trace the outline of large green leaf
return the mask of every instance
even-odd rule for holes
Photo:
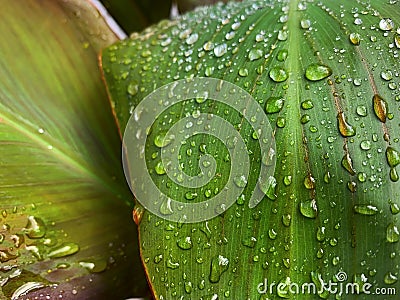
[[[132,221],[129,191],[122,173],[118,133],[99,74],[97,63],[97,54],[101,48],[117,40],[95,9],[86,2],[78,1],[1,1],[0,30],[3,42],[0,48],[0,195],[1,207],[0,264],[1,299],[19,299],[29,291],[29,299],[123,299],[127,297],[146,294],[146,283],[138,253],[136,238],[136,229]]]
[[[400,93],[399,27],[400,9],[398,1],[281,1],[255,0],[197,9],[173,22],[163,22],[128,40],[119,42],[103,51],[102,62],[104,75],[121,131],[125,130],[130,115],[141,100],[162,85],[185,78],[190,82],[193,77],[212,77],[231,82],[248,91],[265,108],[276,137],[276,166],[275,177],[262,202],[254,208],[247,207],[251,192],[257,187],[257,174],[261,159],[260,150],[252,137],[253,130],[240,115],[229,107],[210,101],[190,101],[167,110],[150,128],[146,150],[148,171],[159,188],[171,198],[184,202],[188,188],[175,186],[159,165],[161,150],[151,142],[180,118],[196,114],[199,110],[224,117],[237,127],[248,146],[252,172],[244,192],[226,212],[211,220],[193,224],[169,222],[137,207],[142,259],[156,299],[273,299],[277,298],[314,299],[318,297],[307,292],[291,295],[287,288],[289,281],[298,285],[311,282],[320,289],[321,281],[343,283],[343,299],[379,297],[351,292],[352,283],[367,292],[378,292],[377,287],[388,294],[399,290],[399,228],[398,220],[400,188],[396,167],[399,163],[400,135],[398,120]],[[183,169],[190,175],[198,171],[197,160],[202,153],[199,144],[206,143],[207,153],[217,155],[215,159],[222,168],[231,163],[224,158],[225,147],[212,138],[203,135],[188,139],[179,152]],[[227,174],[223,173],[197,194],[197,200],[204,201],[218,187],[220,192]],[[259,294],[257,288],[264,289],[264,281],[286,284],[286,289]],[[336,298],[323,290],[319,297]],[[160,211],[171,213],[164,204],[160,204]],[[397,299],[392,295],[385,295],[384,299]]]

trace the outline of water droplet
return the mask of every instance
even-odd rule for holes
[[[374,215],[378,213],[378,209],[376,206],[370,205],[358,204],[360,205],[354,205],[354,207],[353,208],[356,213],[364,215]]]
[[[64,243],[50,251],[48,254],[48,257],[53,258],[57,258],[64,257],[75,254],[76,253],[79,251],[79,245],[75,243],[69,242],[68,243]]]
[[[171,200],[172,199],[168,198],[162,202],[160,206],[160,213],[164,215],[169,215],[173,214],[173,211],[171,205]]]
[[[242,244],[247,247],[250,248],[254,248],[256,244],[257,240],[255,237],[247,237],[242,239]]]
[[[45,224],[43,220],[37,217],[33,216],[28,216],[28,220],[27,224],[24,229],[24,232],[29,238],[34,239],[42,238],[45,234],[46,232],[46,228]]]
[[[394,215],[399,213],[400,211],[400,206],[396,203],[391,203],[390,206],[391,213]]]
[[[260,49],[254,49],[254,48],[250,50],[248,56],[249,60],[252,61],[260,59],[263,55],[263,51]]]
[[[309,122],[311,119],[309,115],[307,114],[303,115],[302,116],[300,119],[301,124],[305,124]]]
[[[328,289],[324,288],[326,286],[322,284],[326,282],[322,277],[322,276],[319,272],[313,271],[310,273],[312,281],[315,285],[317,291],[320,298],[327,299],[330,294]]]
[[[275,113],[277,113],[281,111],[284,105],[284,98],[282,97],[271,97],[267,99],[265,106],[265,111],[270,114]]]
[[[362,150],[369,150],[371,147],[371,142],[367,140],[363,140],[365,141],[361,141],[360,146]]]
[[[263,193],[271,200],[275,200],[277,196],[276,194],[276,190],[277,182],[275,177],[271,176],[269,176],[267,180],[263,179],[259,179],[258,184],[258,186]]]
[[[355,169],[354,169],[352,160],[349,154],[350,153],[346,153],[343,157],[341,163],[344,168],[352,175],[355,175],[356,173]]]
[[[308,66],[305,72],[305,75],[308,80],[313,81],[318,81],[323,79],[326,78],[332,74],[332,72],[331,68],[325,65],[319,64],[312,64]]]
[[[325,232],[326,228],[322,226],[323,227],[318,227],[316,236],[318,241],[321,242],[325,240],[325,236],[326,236]]]
[[[306,176],[304,180],[304,185],[306,188],[307,189],[315,189],[315,178],[312,177],[310,173],[309,175]]]
[[[283,41],[287,40],[288,36],[288,32],[284,30],[279,30],[278,35],[278,40]]]
[[[396,34],[394,38],[394,40],[396,47],[400,49],[400,34]]]
[[[385,70],[387,71],[382,71],[381,73],[381,77],[383,80],[390,81],[393,77],[393,75],[391,71],[389,70]]]
[[[282,128],[284,128],[286,124],[286,120],[285,118],[280,116],[279,118],[278,116],[276,123],[277,127]]]
[[[386,238],[388,242],[393,243],[398,242],[400,238],[400,235],[398,227],[394,223],[390,223],[387,227],[386,232]]]
[[[349,36],[350,42],[354,45],[360,45],[360,41],[361,39],[360,34],[356,33],[351,33]]]
[[[300,202],[300,211],[302,215],[308,218],[316,218],[316,217],[318,213],[317,205],[315,199],[310,199],[312,200],[308,200]]]
[[[127,88],[128,95],[129,93],[131,96],[135,96],[137,94],[139,90],[139,86],[137,82],[135,81],[131,81],[133,82],[130,82]]]
[[[31,282],[27,282],[18,287],[13,293],[11,297],[11,300],[23,299],[21,297],[27,294],[32,291],[43,288],[46,286],[44,283],[40,282],[36,282],[30,281]]]
[[[217,255],[219,256],[212,258],[211,263],[210,274],[209,279],[211,283],[218,283],[223,272],[225,272],[228,268],[229,264],[229,260],[221,255]]]
[[[198,39],[199,35],[196,33],[194,33],[190,35],[186,40],[186,44],[191,45],[195,43]]]
[[[289,186],[292,182],[292,177],[291,175],[288,175],[284,176],[284,177],[283,181],[286,186]]]
[[[389,285],[395,284],[398,281],[398,277],[394,274],[390,272],[386,273],[388,274],[385,274],[384,278],[384,282]]]
[[[387,103],[380,95],[376,94],[373,97],[373,105],[375,114],[381,122],[385,123],[388,112],[388,105]]]
[[[277,236],[277,231],[276,233],[275,229],[271,228],[270,230],[269,228],[268,234],[271,240],[272,238],[272,240],[275,239]]]
[[[302,109],[306,110],[311,109],[314,107],[313,103],[311,99],[310,99],[303,101],[301,104]]]
[[[156,173],[159,175],[161,175],[166,174],[166,170],[165,169],[162,161],[160,161],[156,164],[155,169]]]
[[[288,55],[288,50],[286,49],[282,49],[278,51],[277,56],[277,60],[282,62],[285,61]]]
[[[209,41],[207,42],[203,45],[203,49],[206,51],[210,51],[214,49],[214,43],[213,43]]]
[[[367,116],[367,108],[363,105],[359,105],[358,107],[357,105],[356,111],[358,115],[363,117]]]
[[[390,167],[394,168],[395,167],[400,163],[400,154],[398,151],[391,147],[387,147],[386,151],[386,155],[387,161]]]
[[[321,248],[320,247],[317,251],[317,254],[316,255],[318,259],[321,259],[324,255],[324,250]]]
[[[185,281],[184,284],[185,292],[189,294],[192,292],[192,282],[188,281]]]
[[[234,178],[233,180],[235,184],[240,188],[244,188],[247,184],[247,180],[245,176],[243,175],[235,177]]]
[[[186,236],[188,237],[178,239],[177,242],[178,247],[184,250],[188,250],[192,248],[193,245],[192,244],[191,238],[190,236]]]
[[[291,294],[291,293],[289,290],[289,286],[291,286],[291,282],[290,277],[285,277],[280,280],[277,286],[281,287],[277,289],[277,295],[282,298],[290,298]]]
[[[310,28],[311,24],[311,21],[307,19],[303,19],[300,21],[300,25],[302,29],[306,29]]]
[[[188,191],[190,192],[186,192],[185,195],[185,199],[190,200],[195,200],[193,199],[197,198],[198,194],[195,192]]]
[[[91,273],[99,273],[105,271],[107,267],[107,261],[102,259],[98,259],[94,260],[90,260],[80,261],[79,264],[80,266],[85,268]]]
[[[241,77],[245,77],[249,75],[247,74],[249,74],[248,69],[244,68],[240,68],[238,72],[238,73]]]
[[[289,214],[284,214],[282,217],[282,222],[284,226],[289,227],[291,223],[291,215]]]
[[[269,76],[273,81],[278,82],[282,82],[287,80],[289,76],[287,71],[282,67],[274,67],[270,70],[269,75]]]
[[[154,145],[160,148],[166,147],[168,145],[175,139],[175,136],[172,134],[167,135],[167,132],[160,132],[154,139]]]
[[[345,117],[343,112],[339,112],[337,116],[338,124],[339,131],[343,137],[350,137],[355,135],[356,133],[356,129],[346,121]]]
[[[392,19],[388,18],[386,19],[384,19],[380,20],[379,24],[379,28],[384,31],[388,31],[393,29],[394,25],[394,21],[393,23]]]
[[[226,52],[227,54],[227,45],[224,43],[219,45],[214,48],[214,53],[216,57],[220,57],[224,55]]]

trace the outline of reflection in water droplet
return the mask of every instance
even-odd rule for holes
[[[288,72],[282,67],[274,67],[270,70],[269,75],[269,76],[273,81],[278,82],[282,82],[287,80],[289,76]]]
[[[282,49],[278,51],[277,56],[277,60],[282,62],[285,61],[288,55],[288,50],[286,49]]]
[[[308,19],[302,19],[300,22],[300,24],[301,28],[306,29],[310,28],[311,24],[311,21]]]
[[[308,218],[316,218],[316,217],[318,213],[317,205],[315,199],[310,199],[312,200],[308,200],[300,202],[300,211],[302,215]]]
[[[394,21],[393,23],[392,19],[388,18],[386,19],[384,19],[380,20],[379,24],[379,28],[384,31],[388,31],[393,29],[394,25]]]
[[[228,268],[229,264],[229,260],[221,255],[217,255],[219,256],[212,258],[211,262],[209,279],[211,283],[218,283],[223,272],[225,272]]]
[[[214,53],[216,57],[220,57],[224,55],[226,52],[227,54],[227,45],[224,43],[219,45],[214,48]]]
[[[319,64],[312,64],[308,66],[305,72],[305,75],[308,80],[313,81],[318,81],[323,79],[326,78],[332,74],[332,72],[331,68],[325,65]]]
[[[373,105],[375,114],[381,122],[385,123],[388,113],[388,105],[387,103],[380,95],[376,94],[373,97]]]
[[[277,113],[281,111],[284,105],[284,98],[282,97],[272,97],[268,98],[265,105],[265,109],[266,113],[272,114],[273,113]]]

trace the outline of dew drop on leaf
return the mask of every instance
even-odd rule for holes
[[[42,238],[46,233],[46,227],[44,221],[40,218],[33,216],[28,216],[28,220],[27,224],[24,229],[25,234],[29,237],[29,238],[34,239]]]
[[[339,131],[343,137],[350,137],[355,135],[356,134],[356,130],[355,127],[354,127],[348,123],[343,112],[339,112],[337,116],[338,124]]]
[[[212,258],[211,262],[209,279],[211,283],[215,283],[219,282],[221,276],[228,268],[229,264],[229,260],[221,255],[217,255],[219,256]]]
[[[309,200],[301,201],[300,204],[300,211],[302,215],[308,218],[316,218],[316,217],[318,213],[317,205],[315,199],[311,199]]]
[[[394,223],[390,223],[387,227],[386,232],[386,238],[388,242],[393,243],[398,242],[400,238],[400,235],[398,227]]]
[[[313,81],[318,81],[323,79],[326,78],[332,74],[332,72],[331,68],[325,65],[319,64],[312,64],[308,66],[305,72],[305,76],[308,80]]]
[[[270,70],[269,75],[269,76],[273,81],[278,82],[282,82],[287,80],[289,75],[285,69],[281,67],[274,67]]]
[[[389,271],[386,275],[385,273],[384,280],[385,284],[391,285],[396,283],[398,281],[398,277],[394,274],[390,272]]]
[[[286,49],[282,49],[278,51],[277,56],[277,60],[281,62],[285,61],[288,55],[288,50]]]
[[[393,23],[392,19],[388,18],[386,19],[382,19],[379,23],[379,28],[384,31],[388,31],[393,29],[394,25],[394,21]]]
[[[343,157],[341,163],[344,168],[352,175],[355,175],[356,173],[355,169],[354,169],[352,160],[349,154],[350,153],[346,153]]]
[[[354,205],[353,210],[354,208],[354,212],[355,212],[362,215],[374,215],[378,213],[378,209],[376,206],[372,205],[358,204],[359,205]]]
[[[158,133],[154,139],[154,145],[160,148],[166,147],[168,145],[175,139],[175,136],[171,134],[169,135],[167,135],[167,132],[160,132],[159,135]]]
[[[375,114],[381,122],[385,123],[388,113],[388,105],[387,103],[380,95],[376,94],[373,97],[373,105]]]
[[[219,45],[214,48],[214,53],[216,57],[220,57],[224,55],[227,51],[227,45],[224,43]]]
[[[306,110],[311,109],[315,106],[314,105],[311,99],[310,99],[303,101],[301,104],[302,109]]]
[[[349,36],[349,38],[350,42],[354,45],[360,45],[360,41],[361,39],[360,34],[356,33],[351,33]]]
[[[400,153],[392,147],[387,147],[386,151],[386,155],[387,161],[390,167],[396,167],[400,162]]]
[[[251,49],[249,52],[248,57],[250,61],[252,61],[260,59],[263,55],[263,51],[260,49]]]
[[[267,99],[265,106],[265,110],[267,114],[277,113],[281,111],[283,107],[284,103],[284,98],[282,97],[271,97]]]
[[[65,257],[77,253],[79,250],[80,249],[78,244],[70,242],[66,243],[64,243],[57,247],[53,249],[48,253],[48,257],[52,258],[56,258]]]
[[[191,249],[193,245],[192,244],[191,238],[190,236],[186,236],[188,237],[181,238],[177,240],[177,244],[180,249],[187,250]]]
[[[393,77],[393,75],[391,71],[389,70],[385,70],[387,71],[382,71],[380,75],[383,80],[390,81]]]

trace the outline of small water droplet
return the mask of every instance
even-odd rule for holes
[[[300,25],[302,29],[306,29],[310,28],[311,24],[311,21],[308,19],[303,19],[300,21]]]
[[[291,287],[291,282],[290,277],[285,277],[280,280],[277,286],[281,287],[277,289],[277,295],[282,298],[290,298],[291,293],[289,289],[290,285]]]
[[[219,256],[212,258],[211,263],[209,279],[211,283],[215,283],[219,282],[221,276],[228,268],[229,264],[229,260],[221,255],[217,255]]]
[[[289,76],[288,72],[282,67],[274,67],[270,70],[269,75],[269,76],[273,81],[278,82],[283,82],[287,80]]]
[[[362,150],[369,150],[371,147],[371,142],[367,140],[363,140],[362,142],[361,140],[360,146]]]
[[[386,155],[387,161],[390,167],[393,168],[397,166],[400,162],[400,153],[392,147],[388,146],[386,150]]]
[[[173,214],[173,211],[171,205],[171,200],[172,199],[168,198],[162,202],[160,206],[160,213],[164,215],[169,215]]]
[[[278,40],[283,41],[287,40],[288,36],[288,32],[284,30],[279,30],[278,35]]]
[[[289,214],[284,214],[282,217],[282,222],[284,226],[289,227],[291,223],[291,215]]]
[[[382,71],[381,74],[380,73],[382,79],[388,81],[390,81],[393,77],[393,75],[391,71],[389,70],[385,70],[387,71]]]
[[[162,161],[159,161],[154,168],[156,172],[158,175],[162,175],[166,174],[166,170],[165,169]]]
[[[302,109],[307,110],[311,109],[315,106],[314,105],[311,99],[310,99],[303,101],[301,104]]]
[[[390,206],[391,213],[394,215],[398,214],[400,211],[400,206],[396,203],[391,203]]]
[[[313,81],[318,81],[323,79],[326,78],[332,74],[332,72],[331,68],[325,65],[319,64],[312,64],[308,66],[305,72],[305,75],[308,80]]]
[[[80,261],[79,264],[80,266],[85,268],[91,273],[99,273],[105,271],[107,267],[107,261],[103,259],[89,259],[91,260]]]
[[[263,193],[271,200],[275,200],[277,198],[276,191],[277,182],[275,177],[271,176],[269,176],[267,180],[262,180],[261,178],[258,182],[258,186]]]
[[[75,254],[76,253],[79,251],[79,245],[75,243],[69,242],[65,243],[64,243],[57,247],[53,249],[48,253],[48,257],[53,258],[57,258],[64,257]]]
[[[138,93],[139,89],[139,86],[137,82],[135,81],[131,81],[133,82],[130,82],[127,88],[127,91],[129,95],[134,96]]]
[[[390,272],[386,273],[388,274],[385,274],[384,278],[384,282],[389,285],[395,284],[398,281],[398,277],[394,274]]]
[[[363,117],[367,116],[367,108],[363,105],[359,105],[358,107],[357,105],[356,111],[358,115]]]
[[[245,77],[249,75],[247,74],[249,74],[248,69],[244,68],[240,68],[238,72],[238,73],[241,77]]]
[[[387,103],[380,95],[376,94],[373,97],[373,105],[375,114],[381,122],[385,123],[388,113],[388,105]]]
[[[284,105],[284,98],[282,97],[272,97],[268,98],[265,105],[265,109],[266,113],[272,114],[273,113],[277,113],[281,111]]]
[[[319,227],[318,227],[316,236],[318,241],[321,242],[325,240],[326,233],[325,235],[326,228],[323,226]]]
[[[350,137],[355,135],[356,133],[356,131],[355,127],[354,127],[348,123],[343,112],[339,112],[337,116],[338,124],[339,131],[343,137]]]
[[[246,175],[242,175],[240,176],[234,177],[234,179],[233,180],[236,185],[240,188],[244,188],[247,184],[247,180],[245,176]]]
[[[306,176],[304,180],[304,185],[306,189],[315,189],[315,178],[310,175],[312,174],[310,174]]]
[[[398,242],[400,238],[400,235],[398,227],[394,223],[390,223],[387,227],[386,232],[386,238],[388,242],[393,243]]]
[[[194,33],[190,35],[186,40],[186,44],[191,45],[195,43],[198,39],[199,35],[196,33]]]
[[[308,218],[316,218],[316,217],[318,213],[317,205],[315,199],[310,199],[312,200],[307,200],[300,202],[300,211],[302,215]]]

